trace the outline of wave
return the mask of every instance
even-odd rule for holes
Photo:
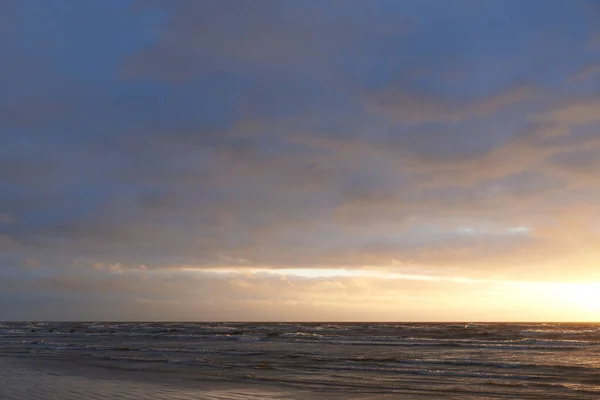
[[[107,368],[173,370],[195,377],[214,374],[215,379],[226,379],[225,375],[238,377],[253,376],[257,379],[294,382],[298,385],[308,385],[326,381],[333,385],[377,385],[388,389],[425,379],[440,385],[464,385],[471,380],[478,385],[491,384],[531,387],[545,382],[560,385],[576,382],[589,386],[600,385],[600,339],[600,324],[469,324],[465,330],[465,324],[355,323],[271,323],[162,323],[146,322],[24,323],[2,322],[0,326],[0,355],[72,360],[101,365]]]

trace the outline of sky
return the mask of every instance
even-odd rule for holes
[[[600,320],[600,2],[593,0],[135,0],[0,0],[0,320],[509,321],[591,321]]]

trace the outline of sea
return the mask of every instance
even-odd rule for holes
[[[467,399],[500,398],[531,399],[600,399],[600,324],[532,323],[201,323],[15,322],[0,323],[0,358],[27,362],[50,361],[73,374],[92,369],[151,377],[150,381],[183,386],[205,385],[219,387],[255,388],[297,394],[295,398],[326,399],[439,399],[444,398]]]

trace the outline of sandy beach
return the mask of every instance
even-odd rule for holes
[[[88,367],[79,368],[64,363],[40,360],[34,361],[0,356],[0,400],[104,400],[108,399],[137,400],[141,399],[158,400],[238,400],[256,399],[273,400],[312,398],[298,394],[264,390],[256,387],[238,388],[228,388],[224,387],[212,388],[199,386],[195,387],[189,384],[179,385],[176,380],[154,382],[151,375],[138,375],[134,372],[120,371],[116,373]]]

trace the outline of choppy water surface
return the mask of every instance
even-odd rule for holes
[[[469,398],[490,397],[567,399],[600,398],[600,324],[428,324],[348,324],[284,323],[260,324],[238,323],[0,323],[0,356],[60,359],[112,369],[151,371],[184,379],[197,380],[253,383],[312,391],[321,395],[345,393],[350,397],[419,396]]]

